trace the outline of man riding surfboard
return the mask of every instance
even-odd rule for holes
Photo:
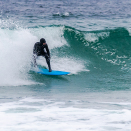
[[[40,42],[36,42],[33,49],[33,58],[35,68],[37,65],[36,60],[38,56],[42,56],[45,57],[48,67],[50,73],[52,71],[50,63],[50,52],[47,44],[45,39],[43,37],[42,39],[41,37]]]

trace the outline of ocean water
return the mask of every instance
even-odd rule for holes
[[[70,1],[58,0],[1,0],[0,3],[0,131],[111,131],[131,131],[131,82],[130,78],[131,74],[131,5],[131,0],[74,0]],[[45,38],[49,46],[51,54],[51,65],[53,70],[71,71],[70,75],[64,76],[47,76],[34,73],[31,66],[33,47],[35,43],[43,37]],[[37,61],[38,65],[44,68],[47,67],[44,57],[39,57]]]

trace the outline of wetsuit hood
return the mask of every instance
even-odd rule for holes
[[[46,40],[43,38],[40,39],[40,44],[43,45],[43,43],[46,43]]]

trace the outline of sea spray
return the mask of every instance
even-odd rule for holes
[[[31,83],[25,80],[29,79],[28,78],[28,73],[27,73],[30,67],[30,63],[32,51],[33,44],[32,43],[37,40],[37,37],[33,36],[29,31],[30,30],[23,29],[17,30],[1,29],[0,32],[1,39],[0,40],[0,51],[1,49],[0,56],[0,61],[1,59],[0,68],[0,80],[1,78],[0,86],[11,85],[24,85]]]

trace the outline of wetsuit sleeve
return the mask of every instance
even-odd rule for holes
[[[46,50],[49,57],[50,57],[50,53],[47,43],[46,45]]]

